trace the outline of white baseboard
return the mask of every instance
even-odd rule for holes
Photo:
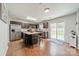
[[[5,50],[4,55],[5,57],[8,49],[8,44]]]
[[[3,47],[0,52],[0,56],[6,56],[7,51],[8,49],[8,45],[7,45]]]

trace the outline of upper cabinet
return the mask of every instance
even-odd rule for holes
[[[0,3],[0,19],[2,19],[6,24],[8,21],[8,14],[5,6],[4,3]]]
[[[48,22],[43,22],[45,23],[40,23],[39,25],[39,29],[44,31],[48,31]]]
[[[43,23],[43,28],[48,28],[48,22],[44,22],[46,23]]]

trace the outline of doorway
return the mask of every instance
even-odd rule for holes
[[[63,22],[59,22],[61,23],[50,23],[50,38],[52,39],[61,40],[59,41],[64,41],[64,37],[65,27],[65,23]]]

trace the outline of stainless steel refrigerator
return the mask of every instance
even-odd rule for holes
[[[16,40],[21,39],[21,25],[15,24],[10,24],[10,41],[12,41]]]

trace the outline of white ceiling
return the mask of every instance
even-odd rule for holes
[[[34,18],[38,20],[34,21],[35,22],[41,22],[42,21],[51,19],[64,15],[75,12],[79,7],[79,4],[77,3],[7,3],[5,4],[11,17],[16,18],[19,20],[19,19],[25,21],[27,21],[26,17],[29,16]],[[50,12],[49,13],[45,13],[44,10],[44,8],[50,8]],[[29,21],[29,20],[28,19],[28,21]]]

